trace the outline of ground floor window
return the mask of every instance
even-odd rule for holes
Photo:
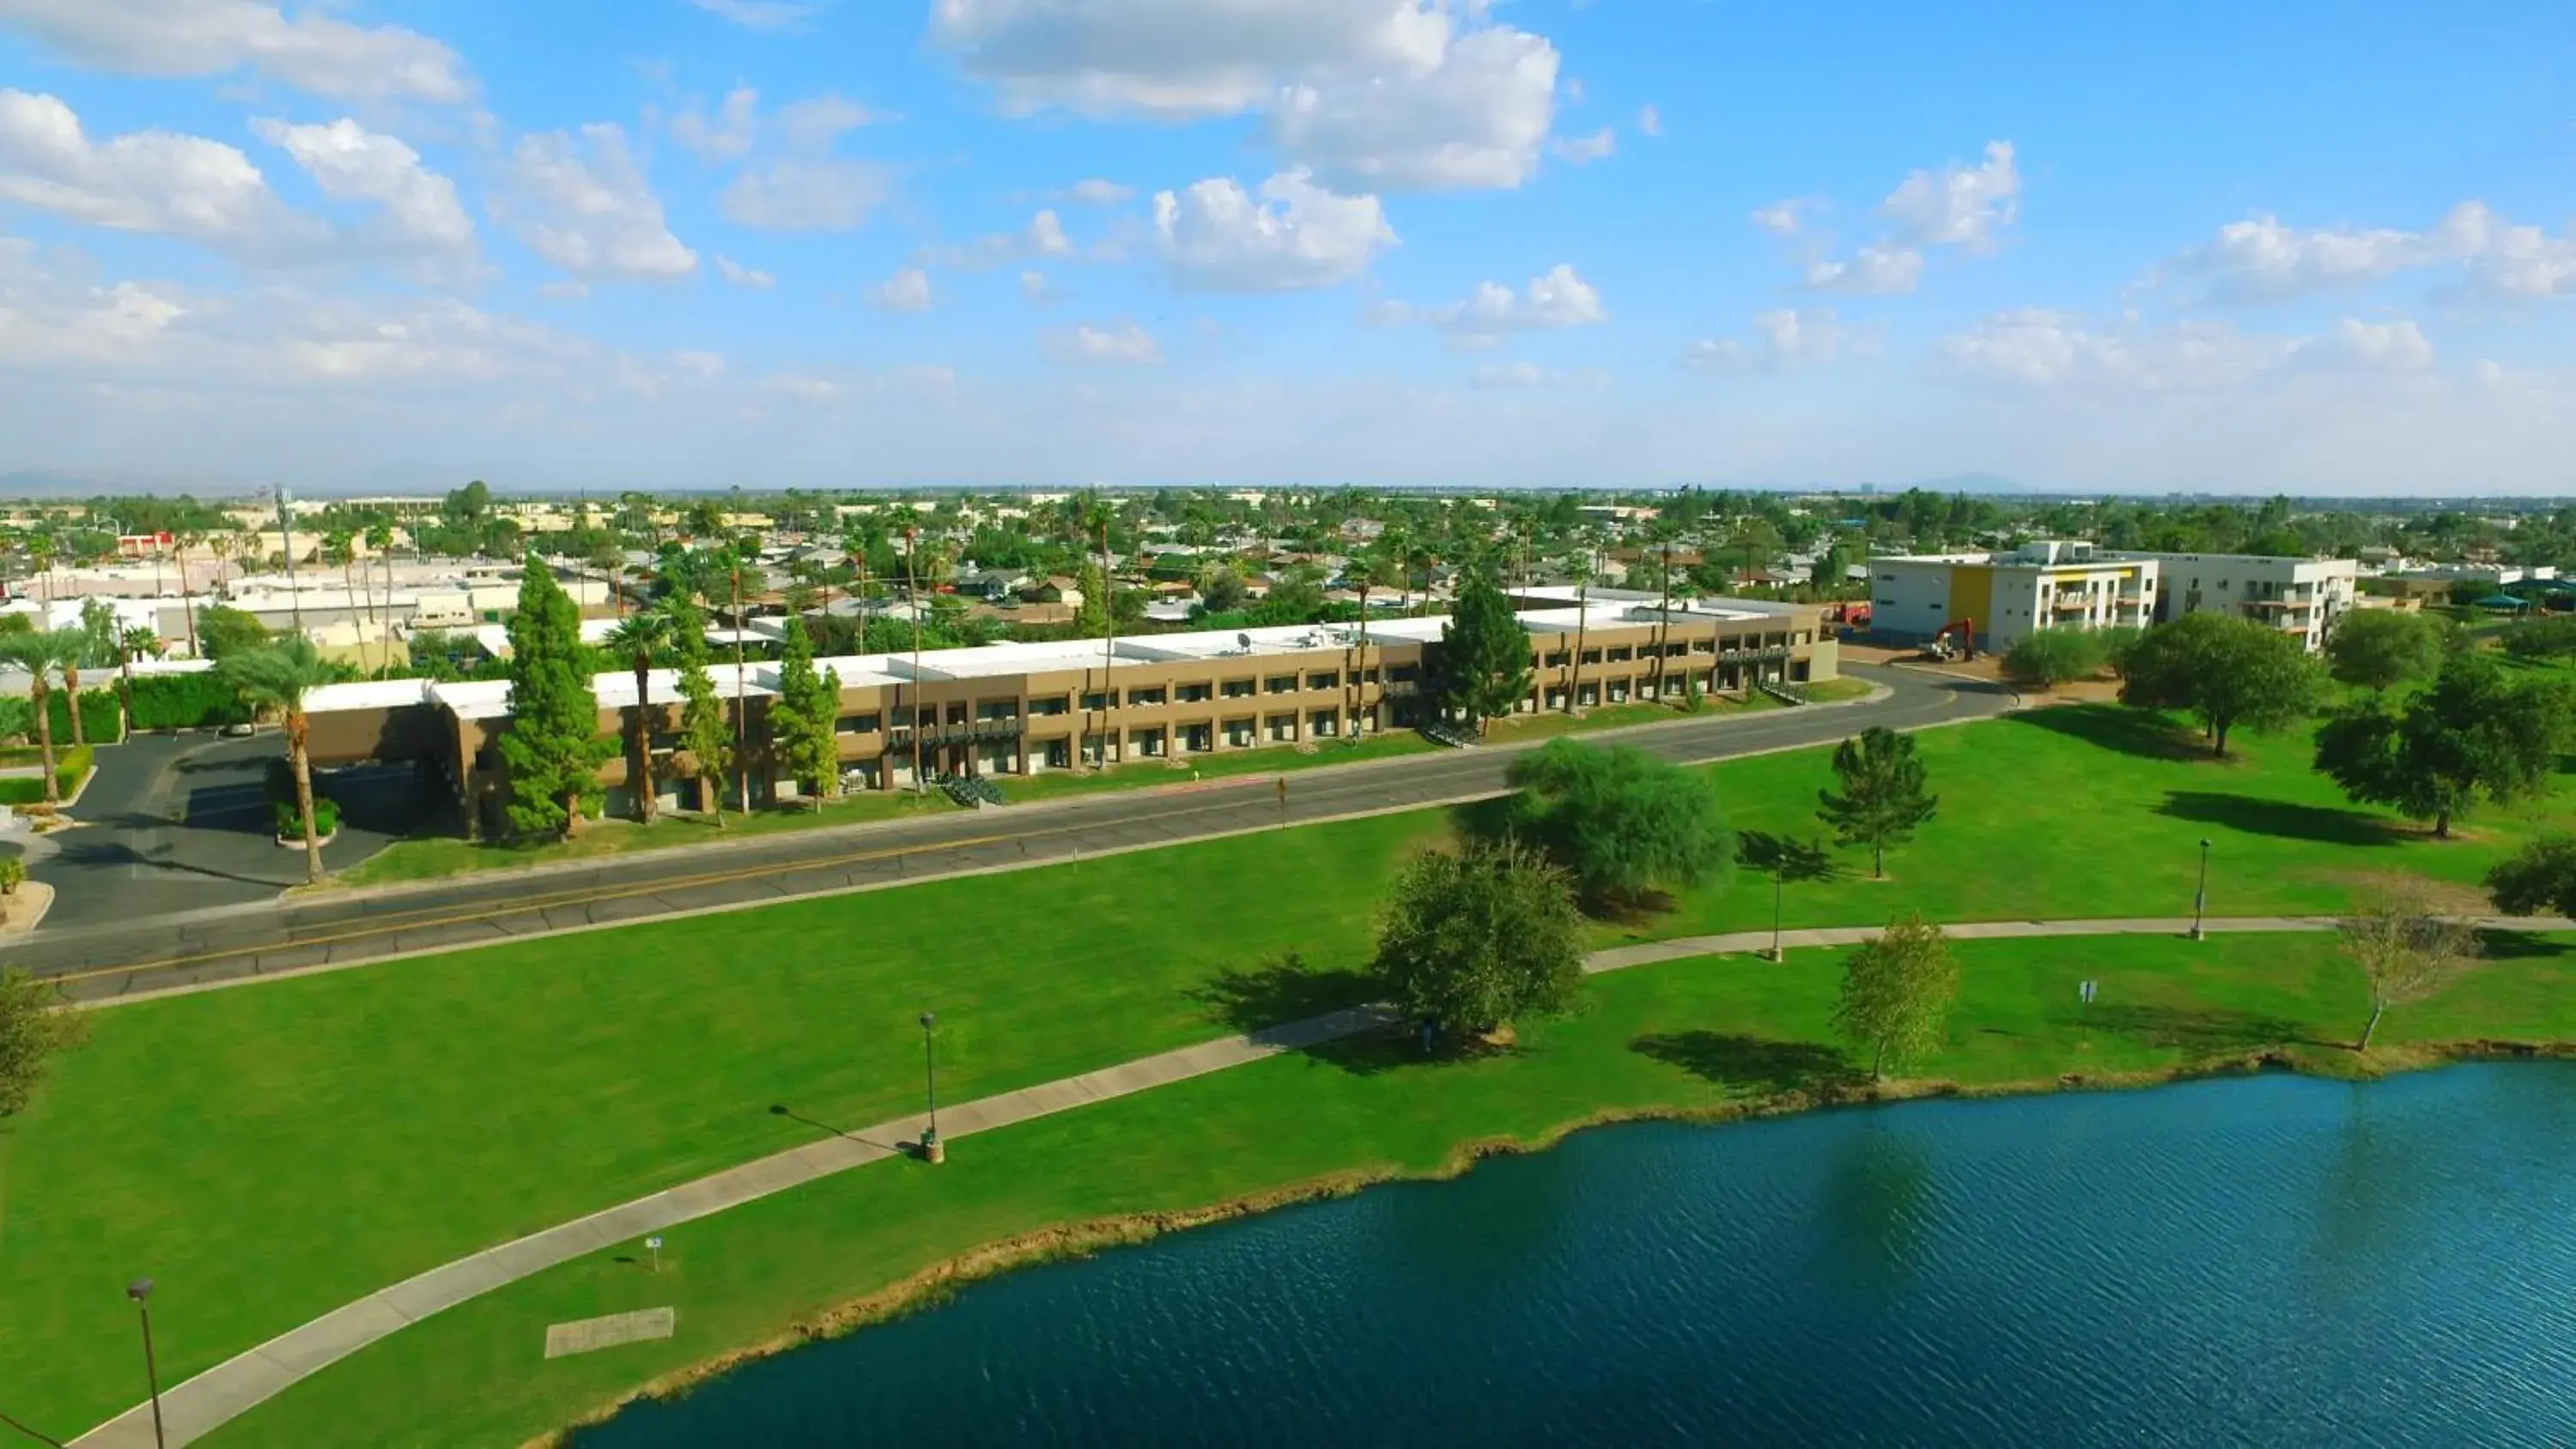
[[[1069,769],[1071,762],[1071,741],[1067,738],[1056,738],[1044,741],[1042,747],[1042,758],[1044,767],[1051,770]]]
[[[1225,725],[1225,738],[1228,748],[1245,748],[1254,746],[1257,737],[1256,724],[1251,718],[1228,720]]]
[[[1266,735],[1272,743],[1288,743],[1296,741],[1296,717],[1292,714],[1271,715],[1266,722]]]
[[[1165,731],[1160,728],[1134,731],[1131,740],[1137,755],[1144,758],[1160,758],[1166,754]]]
[[[1201,723],[1182,726],[1182,744],[1185,751],[1191,753],[1208,753],[1214,748],[1214,728],[1211,724]]]
[[[1310,734],[1317,738],[1331,738],[1339,735],[1339,716],[1337,711],[1323,710],[1312,712],[1309,718]]]

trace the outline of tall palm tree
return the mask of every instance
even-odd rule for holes
[[[121,704],[125,732],[129,737],[133,732],[132,712],[133,678],[131,668],[132,658],[139,653],[157,656],[162,644],[156,632],[148,627],[134,626],[120,630],[117,636],[117,661],[121,678],[120,686]]]
[[[323,877],[320,840],[315,818],[307,741],[306,697],[312,690],[334,681],[334,673],[308,638],[296,634],[265,646],[233,655],[220,662],[219,672],[255,710],[273,710],[283,716],[307,860],[308,883],[318,883]]]
[[[385,581],[383,600],[383,612],[386,624],[383,636],[386,643],[385,661],[390,666],[390,646],[393,637],[392,622],[394,579],[392,561],[394,530],[390,523],[379,522],[367,527],[364,537],[367,548],[381,559]]]
[[[113,611],[95,599],[84,601],[80,625],[61,631],[78,638],[78,645],[67,652],[60,662],[64,677],[74,747],[87,744],[80,700],[80,669],[87,667],[103,667],[115,663],[115,625]]]
[[[629,656],[635,676],[637,700],[633,716],[635,741],[637,813],[640,822],[650,827],[656,820],[658,804],[654,788],[651,759],[651,702],[649,696],[649,677],[657,656],[673,647],[678,637],[673,614],[657,605],[623,618],[605,639],[605,647],[611,652],[624,652]]]
[[[192,529],[179,533],[176,539],[184,615],[190,652],[193,656],[198,648],[194,616],[189,559],[190,551],[205,544],[207,535],[201,530]]]
[[[88,644],[86,633],[78,629],[61,629],[0,636],[0,656],[26,669],[31,677],[31,698],[41,753],[44,801],[51,806],[61,802],[50,716],[51,676]]]
[[[40,597],[50,603],[50,575],[57,548],[51,534],[39,533],[29,540],[28,549],[31,559],[39,572]]]

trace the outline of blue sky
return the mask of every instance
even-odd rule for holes
[[[1113,483],[1860,484],[1984,472],[2058,490],[2567,493],[2575,445],[2576,10],[2556,4],[1760,5],[1651,0],[548,0],[345,0],[0,0],[0,466],[185,486],[569,488]]]

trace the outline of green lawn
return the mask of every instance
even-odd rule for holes
[[[1443,1171],[1464,1142],[1542,1142],[1569,1122],[1646,1110],[1717,1111],[1816,1087],[1851,1069],[1824,1026],[1840,953],[1796,951],[1784,967],[1743,958],[1672,963],[1597,979],[1581,1014],[1526,1029],[1522,1051],[1465,1064],[1422,1064],[1400,1045],[1346,1044],[1255,1065],[956,1143],[946,1168],[882,1162],[668,1233],[660,1276],[645,1275],[636,1243],[600,1252],[416,1325],[296,1388],[207,1441],[218,1449],[355,1444],[415,1446],[513,1445],[614,1401],[637,1385],[751,1345],[982,1245],[1127,1214],[1180,1212],[1338,1174],[1366,1177]],[[2355,1071],[2347,1041],[2363,1012],[2358,981],[2323,936],[1969,943],[1960,947],[1965,988],[1943,1052],[1918,1072],[1975,1087],[2053,1084],[2063,1073],[2151,1075],[2282,1046],[2318,1070]],[[2477,1038],[2567,1041],[2576,1027],[2576,938],[2529,939],[2442,998],[2392,1014],[2382,1033],[2400,1061],[2409,1042]],[[537,1353],[546,1323],[668,1304],[679,1308],[675,1339],[547,1362]],[[2102,983],[2095,1006],[2077,1007],[2075,984],[2087,976]]]
[[[44,799],[41,750],[6,751],[6,754],[23,757],[0,761],[11,765],[35,767],[34,775],[0,779],[0,806],[41,803]],[[95,746],[65,746],[56,749],[56,778],[60,797],[67,802],[79,790],[82,780],[93,771]]]
[[[0,1146],[0,1375],[11,1402],[47,1422],[85,1425],[130,1398],[129,1319],[117,1286],[143,1271],[198,1307],[166,1328],[165,1368],[180,1377],[364,1292],[483,1245],[782,1147],[801,1130],[770,1103],[831,1124],[873,1123],[913,1102],[920,1009],[943,1013],[943,1088],[965,1096],[1037,1081],[1349,1000],[1391,861],[1454,825],[1444,812],[1418,812],[1097,859],[1084,863],[533,942],[114,1009]],[[1791,923],[1870,924],[1910,906],[1946,920],[2187,912],[2199,837],[2214,840],[2212,909],[2221,914],[2332,910],[2368,875],[2409,871],[2470,881],[2541,816],[2482,819],[2471,839],[2437,845],[2342,803],[2306,770],[2303,743],[2251,740],[2237,762],[2184,758],[2173,734],[2109,709],[2066,709],[1920,734],[1944,813],[1890,860],[1893,879],[1791,887]],[[1734,761],[1713,770],[1739,826],[1809,833],[1825,750]],[[1668,911],[1599,928],[1603,942],[1768,924],[1769,891],[1743,878],[1689,892]]]

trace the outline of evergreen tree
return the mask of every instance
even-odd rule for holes
[[[779,760],[806,795],[817,800],[838,793],[838,764],[835,732],[839,691],[837,675],[815,671],[811,641],[800,616],[789,616],[779,676],[779,697],[770,708],[771,735]]]
[[[1873,851],[1873,877],[1883,877],[1885,846],[1909,840],[1915,828],[1934,817],[1938,800],[1926,790],[1926,769],[1916,755],[1914,739],[1883,727],[1874,727],[1838,746],[1831,763],[1843,792],[1819,791],[1819,817],[1835,831],[1840,844],[1867,844]]]
[[[1509,714],[1531,688],[1530,638],[1499,587],[1490,560],[1480,559],[1470,566],[1448,622],[1444,625],[1438,679],[1442,706],[1481,730],[1485,720]]]
[[[673,595],[670,605],[675,643],[681,670],[678,687],[683,700],[681,741],[694,763],[700,809],[712,815],[721,829],[723,825],[721,787],[734,762],[733,735],[725,701],[709,671],[703,615],[686,595]]]
[[[511,775],[511,798],[507,811],[513,829],[520,834],[571,837],[579,831],[582,797],[593,788],[598,767],[616,751],[615,740],[597,731],[597,700],[591,686],[589,651],[580,642],[578,609],[534,552],[527,555],[517,610],[507,629],[513,653],[509,669],[511,724],[497,744]]]

